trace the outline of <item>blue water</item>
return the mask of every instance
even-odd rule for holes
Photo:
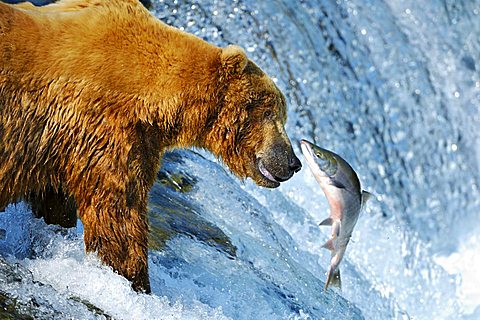
[[[235,43],[245,48],[249,56],[273,78],[286,95],[289,104],[287,130],[301,159],[298,140],[306,138],[343,156],[357,171],[365,189],[376,195],[360,218],[342,265],[343,289],[323,291],[325,272],[329,264],[329,253],[321,248],[330,231],[317,226],[328,214],[328,205],[307,167],[277,190],[260,189],[250,181],[242,182],[235,178],[212,156],[200,150],[176,152],[168,155],[162,169],[163,176],[183,175],[193,186],[182,192],[158,182],[152,191],[150,203],[152,226],[172,230],[179,235],[169,237],[163,249],[151,248],[150,257],[153,296],[133,293],[125,280],[101,265],[95,257],[83,253],[81,227],[65,234],[32,218],[28,208],[21,204],[9,207],[0,217],[0,228],[7,231],[0,241],[0,253],[11,267],[19,263],[22,282],[12,282],[0,273],[1,288],[25,303],[34,299],[41,302],[36,315],[47,317],[52,311],[60,318],[103,318],[102,313],[94,313],[77,300],[87,301],[114,318],[123,319],[411,319],[480,319],[480,278],[475,271],[479,268],[480,194],[479,190],[480,148],[480,1],[300,1],[203,1],[199,3],[183,1],[155,1],[153,12],[163,20],[220,46]]]

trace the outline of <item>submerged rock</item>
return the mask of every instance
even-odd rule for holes
[[[185,170],[180,170],[177,166],[183,163],[182,158],[179,153],[174,152],[166,153],[162,168],[157,175],[158,179],[154,185],[150,193],[149,212],[150,232],[149,247],[154,250],[160,250],[165,247],[165,242],[175,236],[181,235],[185,235],[203,242],[231,256],[235,256],[237,248],[232,245],[231,241],[225,233],[213,224],[201,217],[200,212],[200,208],[186,198],[183,194],[190,192],[195,186],[197,178],[192,176]]]

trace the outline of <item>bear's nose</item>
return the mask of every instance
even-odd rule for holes
[[[302,168],[302,165],[300,161],[296,156],[295,154],[292,154],[292,156],[289,161],[289,168],[296,173],[297,172]]]

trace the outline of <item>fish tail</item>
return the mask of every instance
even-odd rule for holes
[[[341,281],[340,270],[339,268],[333,269],[331,268],[328,273],[327,278],[327,280],[325,284],[325,290],[327,290],[330,285],[331,285],[340,289],[341,289]]]

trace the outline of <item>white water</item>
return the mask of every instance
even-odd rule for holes
[[[6,229],[5,240],[0,239],[0,254],[12,265],[18,263],[31,272],[33,280],[23,268],[23,282],[8,282],[0,273],[0,280],[8,284],[3,290],[21,300],[40,302],[38,315],[80,319],[102,317],[91,312],[77,298],[88,301],[117,319],[336,319],[364,317],[368,319],[480,319],[480,240],[479,147],[480,103],[480,5],[478,1],[284,1],[248,1],[222,2],[156,2],[154,11],[162,19],[219,45],[235,43],[245,47],[251,58],[276,79],[289,101],[288,133],[294,142],[307,138],[344,156],[358,172],[365,189],[375,193],[378,198],[370,202],[361,217],[342,265],[343,290],[323,292],[323,285],[330,255],[320,248],[329,231],[316,226],[328,213],[327,203],[307,167],[277,190],[260,189],[249,181],[242,183],[232,177],[216,163],[193,154],[182,152],[185,163],[167,162],[165,171],[186,173],[199,181],[188,194],[176,195],[192,208],[192,216],[222,231],[237,249],[236,258],[200,239],[198,234],[187,232],[170,240],[164,250],[150,252],[150,273],[154,295],[134,294],[126,281],[83,252],[81,230],[64,235],[55,228],[34,219],[24,205],[10,206],[0,217],[0,229]],[[152,208],[159,199],[158,193],[172,192],[157,185],[152,193]]]

